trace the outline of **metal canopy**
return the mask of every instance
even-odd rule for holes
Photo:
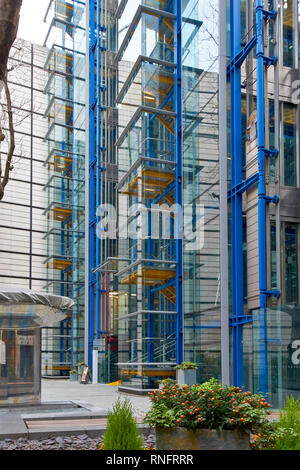
[[[0,290],[0,304],[24,304],[43,305],[48,306],[54,309],[61,310],[71,310],[74,304],[73,300],[69,298],[55,295],[38,291],[28,290],[10,289]]]

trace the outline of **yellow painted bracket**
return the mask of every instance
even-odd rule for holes
[[[107,384],[110,386],[120,386],[122,384],[121,380],[118,380],[118,381]]]

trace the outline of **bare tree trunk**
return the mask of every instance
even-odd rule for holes
[[[13,116],[11,98],[7,80],[7,67],[10,50],[16,38],[19,24],[20,12],[22,4],[22,0],[0,0],[0,80],[1,84],[4,88],[7,106],[6,112],[8,116],[9,130],[9,138],[10,140],[6,157],[6,161],[2,172],[1,154],[0,157],[0,200],[3,200],[5,186],[7,185],[11,168],[11,163],[15,148],[15,137],[13,121]],[[2,129],[0,127],[0,145],[6,139]]]
[[[6,74],[7,68],[7,64],[10,51],[11,47],[15,40],[17,35],[18,27],[19,23],[20,11],[22,4],[22,0],[0,0],[0,80],[3,80]]]

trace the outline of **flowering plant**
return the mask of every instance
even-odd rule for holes
[[[183,427],[191,429],[201,428],[212,429],[223,429],[232,430],[239,429],[247,431],[252,431],[260,426],[267,418],[270,413],[270,406],[261,395],[255,395],[249,392],[243,392],[239,387],[224,387],[214,379],[201,385],[183,386],[181,387],[177,385],[169,386],[164,386],[161,391],[155,390],[153,393],[149,392],[149,397],[152,402],[152,408],[147,414],[144,419],[144,423],[157,428],[166,428]]]

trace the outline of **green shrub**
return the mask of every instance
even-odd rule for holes
[[[280,413],[280,418],[276,426],[276,437],[274,447],[275,450],[300,450],[300,397],[296,401],[293,396],[289,396],[285,401],[283,410]]]
[[[119,398],[114,405],[112,410],[108,415],[107,428],[103,438],[103,450],[143,450],[143,440],[142,436],[139,436],[139,431],[133,415],[132,406],[129,399],[126,399],[122,402]]]
[[[166,386],[171,386],[176,384],[176,380],[169,378],[165,379],[162,380],[158,383]]]
[[[196,364],[189,361],[185,361],[175,367],[176,370],[197,370],[198,368],[198,366]]]
[[[258,434],[254,436],[254,440],[252,448],[258,450],[300,450],[300,397],[296,401],[293,396],[286,398],[283,410],[280,411],[280,419],[271,422],[265,423]]]

